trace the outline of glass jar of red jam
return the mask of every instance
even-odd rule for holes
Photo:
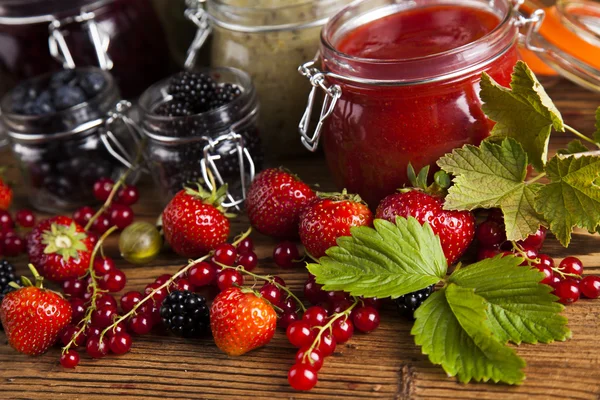
[[[434,164],[444,154],[467,143],[477,144],[488,136],[491,124],[482,111],[479,96],[481,72],[487,72],[501,85],[508,85],[512,70],[518,58],[517,47],[518,29],[512,4],[505,0],[491,2],[482,0],[417,0],[406,2],[391,0],[366,0],[350,5],[331,19],[322,31],[320,51],[321,69],[316,68],[316,62],[310,62],[300,67],[300,72],[309,78],[313,87],[306,113],[300,125],[303,144],[313,151],[321,137],[328,165],[338,186],[360,194],[372,207],[376,207],[380,199],[408,183],[406,171],[409,162],[417,169]],[[308,132],[313,104],[320,89],[326,93],[319,123],[313,135]]]
[[[165,36],[150,0],[0,0],[0,95],[20,81],[50,71],[78,66],[97,66],[111,71],[116,78],[122,93],[127,97],[138,95],[148,86],[169,73],[168,50]]]

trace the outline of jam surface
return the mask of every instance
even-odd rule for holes
[[[510,75],[519,55],[514,45],[500,55],[490,54],[491,61],[479,69],[454,78],[430,83],[395,86],[363,85],[341,80],[335,81],[342,87],[342,95],[325,125],[322,139],[328,164],[338,186],[359,194],[374,209],[382,198],[405,185],[411,185],[405,174],[409,161],[417,170],[427,165],[434,167],[439,157],[465,144],[478,144],[489,135],[491,123],[482,111],[479,97],[481,73],[485,71],[501,85],[508,86]],[[403,11],[368,23],[349,32],[337,42],[336,49],[347,54],[376,60],[359,64],[363,71],[375,64],[381,72],[381,60],[388,60],[387,68],[395,68],[394,60],[405,57],[415,57],[443,52],[476,40],[495,28],[501,21],[491,12],[460,6],[433,6],[412,11]]]
[[[382,60],[391,60],[421,57],[435,54],[454,49],[479,39],[494,29],[500,22],[497,16],[487,11],[475,8],[454,6],[448,6],[427,7],[395,13],[368,23],[357,28],[342,38],[336,46],[338,50],[346,54],[358,57]]]

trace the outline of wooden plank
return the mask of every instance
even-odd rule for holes
[[[391,303],[383,307],[381,328],[368,335],[356,334],[348,344],[338,347],[334,355],[326,360],[316,388],[307,393],[294,392],[287,384],[287,371],[293,362],[295,351],[280,329],[268,346],[237,358],[226,356],[217,349],[210,339],[188,340],[176,338],[161,330],[146,336],[135,338],[132,351],[127,355],[94,360],[83,354],[80,366],[75,370],[64,370],[58,363],[60,348],[53,348],[45,355],[34,358],[15,353],[6,343],[5,335],[0,333],[0,399],[97,399],[116,398],[129,399],[178,398],[227,399],[231,398],[358,399],[380,398],[385,399],[600,399],[600,348],[597,344],[600,337],[600,301],[582,300],[567,308],[565,314],[569,319],[573,340],[547,345],[522,345],[516,350],[527,362],[525,384],[517,387],[489,384],[458,384],[454,379],[446,377],[442,369],[431,364],[414,343],[410,333],[411,322],[398,317]],[[600,96],[563,81],[548,89],[569,124],[584,132],[593,131],[593,113],[600,100]],[[127,290],[140,290],[162,273],[175,273],[186,261],[168,252],[148,265],[140,267],[129,265],[120,259],[115,238],[111,238],[106,247],[108,255],[117,259],[117,265],[127,273],[128,281]],[[548,240],[545,251],[557,259],[570,255],[580,256],[585,265],[587,274],[600,274],[600,238],[579,232],[567,252],[554,240]],[[272,262],[271,254],[276,241],[253,233],[260,261],[259,272],[280,274],[295,292],[300,292],[306,277],[305,270],[279,270]],[[320,156],[281,162],[311,183],[319,182],[324,190],[333,189],[326,167]],[[152,197],[156,190],[147,184],[142,186],[142,203],[133,207],[138,218],[154,221],[162,206]],[[232,232],[237,233],[249,226],[245,216],[234,220]],[[26,205],[24,190],[17,188],[16,205]],[[25,272],[26,258],[21,256],[16,262],[20,272]],[[5,150],[0,155],[2,165],[10,157]]]

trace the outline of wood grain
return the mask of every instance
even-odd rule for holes
[[[216,348],[210,339],[193,341],[175,338],[160,330],[135,339],[132,351],[124,356],[93,360],[83,353],[80,366],[75,370],[65,370],[58,365],[59,348],[53,348],[45,355],[33,358],[16,353],[6,343],[5,335],[0,333],[0,399],[172,399],[286,398],[291,399],[458,399],[600,399],[600,301],[582,300],[567,308],[565,314],[569,319],[574,339],[548,345],[522,345],[516,350],[527,362],[525,384],[517,387],[489,384],[460,384],[445,375],[441,368],[431,364],[414,343],[410,333],[411,323],[397,316],[393,307],[388,304],[383,308],[381,328],[368,335],[356,334],[348,344],[338,347],[334,355],[326,360],[316,388],[307,393],[294,392],[287,384],[287,371],[293,362],[295,350],[287,341],[283,332],[279,330],[268,346],[238,358],[228,357]],[[600,100],[600,96],[583,90],[565,81],[558,81],[548,89],[569,124],[583,132],[593,131],[593,113]],[[186,260],[168,252],[149,265],[141,267],[130,266],[119,257],[115,238],[110,238],[106,251],[128,275],[127,290],[140,290],[161,273],[174,273]],[[581,256],[588,274],[600,274],[600,237],[577,233],[568,252],[554,240],[547,240],[546,252],[559,259],[567,255]],[[280,271],[272,263],[271,255],[275,240],[253,233],[261,262],[259,272],[280,274],[294,291],[300,292],[307,273],[302,270]],[[285,160],[281,162],[312,183],[319,182],[324,189],[333,189],[324,162],[318,157],[297,160]],[[138,218],[154,221],[162,206],[154,200],[155,189],[144,184],[141,204],[134,206]],[[246,217],[234,220],[233,232],[240,232],[248,226]],[[25,194],[20,188],[15,199],[18,205],[26,205]],[[0,153],[0,163],[5,164],[13,161],[5,150]],[[21,256],[16,263],[20,272],[25,272],[26,258]],[[565,143],[568,138],[558,138],[557,143]]]

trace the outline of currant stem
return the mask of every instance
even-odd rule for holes
[[[570,132],[581,139],[590,143],[599,148],[600,148],[600,144],[597,143],[592,139],[586,136],[570,126],[565,124],[564,127]]]
[[[306,311],[306,307],[304,305],[299,299],[290,289],[280,284],[275,281],[273,275],[259,275],[246,270],[242,265],[235,267],[223,265],[224,264],[216,263],[224,269],[231,269],[236,270],[244,274],[251,276],[256,279],[262,280],[274,285],[279,289],[287,293],[289,297],[292,297],[300,307],[303,312]]]
[[[106,231],[99,239],[94,248],[91,255],[87,273],[91,276],[92,295],[90,301],[90,303],[87,309],[84,317],[79,323],[81,326],[68,343],[63,347],[62,352],[63,354],[67,352],[76,341],[79,336],[84,332],[87,327],[88,322],[91,320],[91,315],[96,308],[96,301],[99,294],[106,292],[99,289],[97,283],[97,277],[93,271],[94,261],[98,251],[102,248],[103,243],[106,239],[111,234],[118,228],[115,225]]]
[[[541,179],[546,176],[546,172],[544,172],[537,175],[537,176],[525,182],[526,184],[530,184],[535,182]]]
[[[115,328],[119,323],[136,314],[136,311],[145,303],[149,300],[159,291],[166,288],[174,283],[177,278],[184,274],[190,269],[194,266],[208,259],[212,255],[208,254],[208,255],[202,257],[195,260],[190,261],[185,267],[180,270],[169,279],[165,283],[154,289],[145,297],[135,304],[133,308],[127,313],[121,316],[114,321],[113,324],[107,327],[101,332],[100,341],[108,331]]]
[[[87,231],[91,228],[96,219],[102,214],[110,207],[115,196],[120,187],[124,185],[127,178],[130,173],[133,169],[131,168],[124,172],[113,186],[108,198],[102,206],[91,218],[86,225],[84,229]]]
[[[245,232],[240,235],[236,237],[232,243],[233,246],[236,246],[249,236],[252,232],[252,228],[250,226]]]

